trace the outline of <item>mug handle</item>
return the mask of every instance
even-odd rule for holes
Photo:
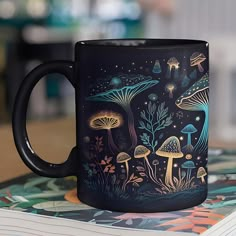
[[[40,65],[31,71],[25,78],[20,87],[16,96],[13,112],[12,124],[13,130],[13,134],[16,147],[20,156],[25,164],[34,172],[39,175],[47,177],[63,177],[67,176],[76,175],[77,160],[77,147],[75,146],[70,153],[68,159],[63,163],[59,164],[55,164],[47,162],[43,160],[36,154],[32,148],[28,138],[26,127],[26,120],[27,108],[30,96],[32,91],[34,87],[41,78],[50,73],[59,73],[65,76],[69,80],[71,84],[75,87],[75,83],[73,75],[74,63],[70,61],[52,61]]]

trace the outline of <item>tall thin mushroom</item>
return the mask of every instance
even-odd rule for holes
[[[123,190],[125,190],[126,184],[128,180],[129,176],[129,168],[128,161],[132,159],[131,158],[126,152],[122,152],[118,154],[117,157],[117,163],[121,164],[125,164],[126,170],[126,179],[123,184],[122,187]]]

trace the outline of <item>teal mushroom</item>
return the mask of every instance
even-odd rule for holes
[[[186,134],[187,134],[187,145],[183,147],[183,150],[187,152],[191,152],[193,151],[193,147],[191,141],[191,136],[192,134],[197,132],[197,129],[191,124],[189,124],[185,126],[181,131],[181,133]]]
[[[208,129],[208,122],[209,118],[208,114],[209,92],[209,78],[208,74],[205,74],[202,78],[195,83],[176,100],[176,105],[180,108],[184,110],[193,111],[201,111],[205,113],[205,119],[201,133],[197,143],[194,147],[194,150],[197,150],[201,152],[205,152],[207,151]]]
[[[102,91],[96,91],[96,94],[88,97],[86,99],[87,101],[104,102],[110,102],[118,104],[120,106],[126,111],[128,119],[128,128],[130,135],[131,141],[131,145],[130,149],[136,148],[137,144],[137,137],[133,113],[131,107],[131,103],[134,98],[135,97],[142,92],[158,84],[160,82],[157,80],[152,80],[152,77],[148,76],[148,77],[141,75],[134,75],[128,76],[124,74],[123,74],[119,76],[119,78],[122,82],[123,86],[120,88],[115,88],[110,90]],[[101,90],[104,89],[103,86]]]
[[[154,65],[153,68],[152,72],[155,74],[158,74],[162,72],[159,60],[156,60]]]
[[[195,169],[196,168],[194,162],[192,161],[188,161],[184,162],[181,166],[183,169],[187,169],[187,179],[190,179],[191,175],[192,169]]]

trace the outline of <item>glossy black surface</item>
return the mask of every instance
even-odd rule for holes
[[[76,147],[72,149],[68,159],[62,164],[57,164],[49,163],[43,160],[35,153],[30,144],[27,133],[26,126],[26,116],[28,103],[30,95],[34,87],[39,80],[44,76],[51,73],[59,73],[65,75],[74,87],[75,86],[75,82],[73,74],[73,62],[67,61],[55,61],[40,65],[29,73],[23,82],[17,94],[14,107],[12,125],[15,144],[20,155],[25,164],[33,171],[38,174],[43,176],[52,177],[62,177],[76,174],[76,158],[75,160]]]

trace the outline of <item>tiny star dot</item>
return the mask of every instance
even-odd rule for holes
[[[199,156],[198,155],[197,160],[200,160],[202,158]]]
[[[118,65],[114,66],[117,68],[118,68]]]
[[[135,65],[135,62],[132,62],[132,65]]]
[[[173,124],[173,128],[176,128],[178,126],[174,125]]]
[[[195,119],[196,121],[200,121],[200,117],[198,115]]]
[[[149,103],[145,102],[143,103],[146,105]]]
[[[142,65],[141,67],[140,65],[140,69],[143,69]]]
[[[176,163],[172,166],[177,167],[178,167],[178,164]]]
[[[131,70],[128,70],[128,72],[131,72]]]
[[[197,138],[196,136],[195,140],[199,139]]]
[[[184,141],[184,137],[182,135],[179,139],[182,141],[183,139]]]

